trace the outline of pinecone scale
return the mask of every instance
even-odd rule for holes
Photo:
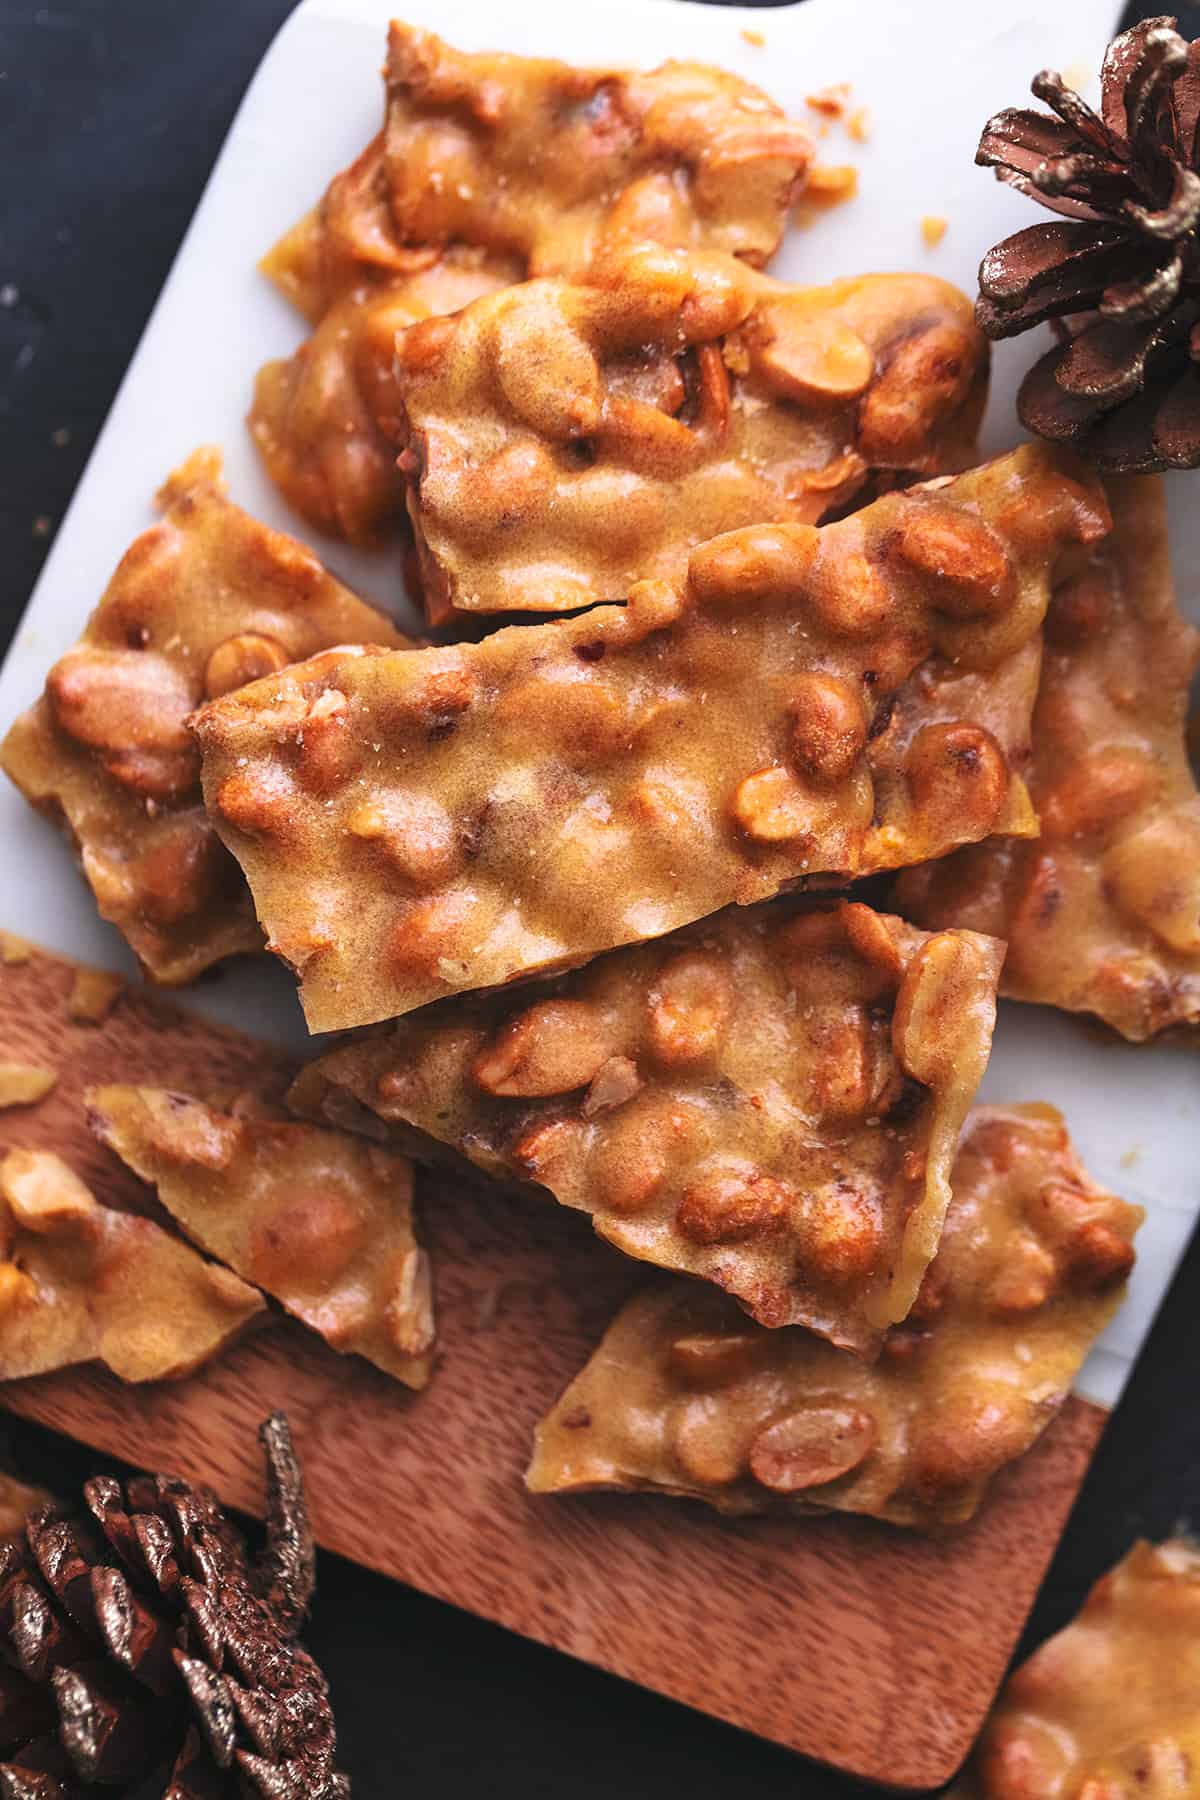
[[[24,1538],[0,1551],[0,1800],[81,1800],[91,1795],[173,1800],[345,1800],[350,1786],[334,1767],[334,1726],[324,1677],[295,1638],[312,1592],[313,1552],[299,1475],[285,1421],[278,1414],[263,1427],[271,1490],[267,1550],[254,1564],[213,1496],[173,1477],[97,1478],[84,1487],[87,1515],[68,1516],[49,1506],[30,1516]]]

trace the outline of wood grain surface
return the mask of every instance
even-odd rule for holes
[[[303,1455],[317,1534],[324,1546],[517,1631],[813,1757],[894,1787],[932,1787],[949,1777],[966,1753],[1004,1668],[1105,1422],[1104,1410],[1073,1398],[1030,1456],[1002,1476],[976,1522],[936,1541],[856,1520],[723,1522],[696,1505],[602,1495],[535,1501],[520,1484],[534,1422],[583,1362],[639,1271],[597,1240],[580,1216],[438,1172],[418,1178],[424,1233],[435,1260],[441,1356],[430,1389],[414,1397],[356,1358],[340,1358],[296,1323],[279,1319],[186,1383],[129,1389],[92,1367],[0,1388],[0,1403],[128,1461],[208,1480],[230,1504],[260,1511],[263,1497],[255,1425],[273,1406],[287,1407]],[[73,1024],[66,1013],[73,966],[37,952],[27,963],[0,966],[0,1059],[36,1060],[58,1070],[58,1087],[38,1107],[0,1112],[0,1145],[55,1148],[111,1203],[146,1206],[145,1190],[88,1133],[81,1091],[98,1080],[153,1081],[201,1094],[277,1084],[286,1065],[279,1055],[131,989],[100,1026]]]

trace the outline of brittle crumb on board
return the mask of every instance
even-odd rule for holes
[[[851,89],[848,82],[832,84],[805,97],[807,106],[830,117],[839,118],[844,116],[849,101]]]
[[[0,961],[9,966],[24,964],[31,960],[32,948],[28,942],[14,934],[5,931],[0,933]]]
[[[764,32],[750,28],[743,28],[740,33],[743,40],[748,44],[754,47],[765,47],[766,39]]]
[[[77,1023],[98,1024],[106,1019],[126,985],[124,977],[112,972],[81,965],[76,969],[73,984],[66,1001],[66,1009],[69,1018]]]
[[[948,221],[945,217],[937,215],[924,215],[921,221],[921,234],[926,247],[935,248],[943,239],[948,228]]]
[[[14,1060],[0,1060],[0,1108],[33,1105],[43,1099],[54,1087],[58,1077],[55,1071],[36,1065]]]

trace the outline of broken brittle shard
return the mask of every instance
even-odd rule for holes
[[[66,1164],[48,1151],[11,1150],[0,1165],[0,1380],[16,1379],[99,1359],[123,1380],[135,1382],[183,1377],[211,1358],[265,1310],[261,1295],[230,1271],[208,1261],[150,1219],[104,1207]]]
[[[1107,531],[1104,497],[1056,453],[1030,446],[952,480],[885,497],[831,526],[761,526],[720,536],[693,553],[686,581],[638,583],[625,606],[498,632],[480,642],[412,652],[334,651],[217,700],[192,720],[203,752],[205,793],[213,823],[246,871],[271,947],[298,971],[310,1029],[336,1029],[392,1017],[447,994],[549,970],[823,876],[848,878],[919,862],[995,832],[1024,835],[1037,829],[1024,782],[1045,607],[1065,553]]]
[[[662,1280],[625,1305],[592,1358],[538,1428],[526,1484],[537,1493],[567,1493],[599,1487],[700,1498],[724,1513],[844,1511],[924,1528],[961,1522],[973,1515],[997,1470],[1026,1452],[1058,1410],[1092,1342],[1119,1305],[1142,1212],[1097,1188],[1075,1157],[1062,1122],[1050,1107],[982,1108],[972,1116],[953,1169],[954,1195],[939,1248],[909,1318],[888,1333],[878,1362],[867,1365],[800,1330],[765,1332],[749,1323],[727,1297],[682,1280]]]
[[[408,1386],[423,1387],[429,1378],[434,1331],[429,1262],[413,1231],[412,1167],[406,1158],[342,1132],[288,1119],[239,1115],[163,1089],[111,1085],[89,1091],[86,1101],[93,1130],[137,1175],[153,1185],[164,1208],[197,1246],[275,1298],[340,1352],[357,1352]]]
[[[205,815],[200,791],[198,754],[183,721],[198,704],[332,644],[365,642],[394,647],[407,642],[388,620],[339,584],[306,547],[256,521],[227,500],[218,452],[202,449],[173,474],[158,498],[165,517],[131,544],[78,643],[51,668],[42,697],[12,725],[0,749],[0,766],[34,806],[62,824],[72,841],[102,916],[121,931],[149,977],[169,986],[190,981],[220,959],[263,946],[244,883]]]
[[[556,61],[493,53],[461,53],[427,31],[395,22],[390,26],[385,79],[384,184],[392,221],[401,242],[420,244],[462,242],[524,257],[529,275],[582,272],[604,244],[620,238],[722,250],[760,266],[774,253],[814,147],[810,136],[759,89],[722,70],[691,62],[669,62],[650,72],[578,68]]]
[[[313,336],[289,359],[268,363],[259,376],[249,423],[269,473],[289,503],[320,530],[356,543],[377,543],[403,522],[404,485],[395,465],[399,445],[392,349],[396,331],[428,316],[454,312],[476,296],[540,273],[581,275],[605,247],[629,239],[732,253],[760,265],[773,253],[812,152],[811,139],[756,88],[720,70],[676,62],[649,73],[577,69],[552,61],[457,52],[427,32],[395,24],[389,36],[386,127],[332,183],[321,200],[264,258],[262,269],[315,327]]]
[[[1171,1027],[1200,1025],[1200,801],[1185,742],[1189,686],[1200,656],[1200,635],[1178,613],[1171,574],[1164,492],[1156,477],[1126,477],[1107,482],[1114,523],[1111,536],[1084,552],[1056,586],[1046,620],[1043,666],[1034,720],[1030,791],[1040,819],[1040,837],[1024,842],[998,837],[901,875],[896,900],[904,914],[932,927],[964,925],[1008,940],[1001,992],[1014,998],[1097,1015],[1129,1039],[1141,1041]]]
[[[1141,1541],[1093,1587],[1079,1616],[1048,1640],[1010,1677],[982,1733],[967,1769],[949,1792],[947,1800],[1027,1800],[1036,1795],[1122,1796],[1140,1794],[1165,1800],[1193,1800],[1200,1757],[1200,1546],[1181,1537],[1156,1545]]]
[[[815,288],[787,287],[730,258],[639,246],[606,256],[580,285],[560,279],[528,282],[478,299],[458,315],[414,325],[397,338],[394,380],[425,609],[435,624],[456,612],[563,611],[622,596],[639,577],[679,575],[696,543],[739,526],[776,522],[813,523],[844,508],[879,474],[952,472],[970,465],[987,384],[987,351],[965,296],[945,282],[923,275],[872,275]]]
[[[415,1128],[494,1175],[539,1184],[561,1203],[589,1214],[597,1231],[626,1254],[718,1283],[767,1326],[801,1323],[837,1343],[870,1355],[886,1326],[906,1316],[938,1244],[958,1134],[988,1058],[1002,945],[968,933],[925,934],[860,904],[800,901],[730,911],[667,939],[614,952],[546,987],[455,999],[340,1046],[301,1073],[290,1104],[310,1116],[387,1132],[421,1155]]]

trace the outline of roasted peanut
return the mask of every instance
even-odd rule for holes
[[[799,296],[790,304],[786,301],[767,302],[758,309],[759,331],[752,350],[754,365],[776,391],[801,402],[845,402],[859,397],[873,374],[873,358],[869,348],[855,330],[833,316],[822,317],[801,305]]]
[[[921,830],[942,840],[957,833],[969,840],[985,837],[999,814],[1009,788],[1009,770],[1004,754],[991,733],[979,726],[967,724],[941,724],[922,727],[908,752],[906,771]]]
[[[688,951],[674,957],[662,966],[649,996],[649,1026],[651,1047],[658,1060],[668,1067],[694,1063],[714,1055],[724,1039],[733,1002],[733,981],[727,964],[717,956],[701,951]]]
[[[964,328],[947,322],[904,338],[886,354],[882,369],[859,403],[857,444],[862,455],[882,466],[896,468],[921,467],[935,420],[951,411],[965,399],[978,365],[970,337]]]
[[[465,859],[462,838],[447,810],[434,798],[418,792],[395,791],[360,803],[346,819],[346,831],[374,846],[405,879],[422,888],[434,888],[449,880],[462,868]]]
[[[840,782],[850,775],[866,745],[868,728],[861,695],[850,683],[839,677],[813,672],[799,676],[793,684],[787,708],[792,718],[791,747],[794,758],[806,773],[821,781]]]
[[[696,1397],[686,1403],[679,1414],[674,1433],[674,1450],[680,1465],[689,1478],[703,1487],[722,1487],[734,1482],[743,1471],[745,1459],[734,1424],[720,1404],[709,1397]]]
[[[702,1171],[683,1194],[676,1210],[676,1222],[683,1235],[698,1244],[734,1243],[781,1228],[797,1201],[794,1192],[774,1176],[748,1168],[715,1164]]]
[[[801,1229],[807,1260],[822,1279],[842,1287],[865,1280],[879,1267],[884,1243],[879,1199],[847,1181],[808,1197]]]
[[[748,1330],[741,1332],[706,1333],[702,1332],[686,1333],[676,1338],[667,1352],[670,1369],[689,1385],[703,1388],[718,1387],[750,1373],[760,1360],[761,1341],[756,1333]]]
[[[643,1084],[635,1062],[627,1056],[611,1056],[606,1060],[590,1083],[581,1108],[584,1118],[591,1118],[611,1111],[625,1104],[640,1092]]]
[[[672,1162],[683,1156],[697,1121],[690,1107],[671,1101],[647,1099],[634,1101],[611,1117],[605,1117],[595,1152],[595,1183],[605,1205],[620,1217],[646,1212],[658,1198]]]
[[[603,1022],[589,1005],[579,1001],[553,1000],[540,1002],[510,1022],[476,1057],[471,1074],[478,1086],[495,1095],[528,1097],[562,1094],[588,1085],[611,1056],[611,1045]]]
[[[1126,916],[1146,925],[1162,943],[1181,955],[1190,957],[1200,953],[1200,801],[1160,812],[1141,829],[1123,838],[1109,852],[1105,861],[1106,888]]]
[[[748,838],[763,844],[791,842],[811,835],[817,821],[818,810],[811,792],[792,771],[781,765],[774,765],[760,770],[746,777],[739,785],[733,797],[731,810],[735,821]]]
[[[218,644],[211,653],[206,664],[204,681],[207,698],[213,699],[285,667],[289,659],[287,651],[276,639],[257,633],[239,633]]]
[[[861,1465],[878,1440],[877,1422],[861,1408],[848,1405],[812,1405],[779,1418],[757,1435],[750,1449],[750,1468],[757,1481],[774,1492],[791,1493],[829,1484]]]
[[[1013,565],[1004,544],[986,522],[957,510],[939,508],[933,500],[922,504],[914,500],[897,533],[892,552],[931,586],[935,605],[959,618],[992,617],[1002,612],[1010,601]]]

